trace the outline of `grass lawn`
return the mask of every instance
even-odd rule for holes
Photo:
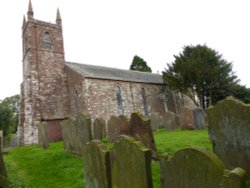
[[[81,157],[63,151],[63,142],[51,143],[48,149],[44,150],[36,145],[23,147],[12,149],[5,154],[4,158],[9,178],[13,188],[58,188],[82,188],[84,184],[83,181],[83,161]],[[182,131],[178,130],[174,132],[166,132],[164,129],[154,133],[159,155],[166,152],[173,153],[179,149],[191,146],[200,146],[205,147],[211,150],[211,144],[208,138],[207,130],[195,131]],[[154,186],[154,188],[160,188],[160,178],[159,174],[160,168],[158,162],[152,162],[152,171]]]

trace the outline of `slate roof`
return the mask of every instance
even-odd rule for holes
[[[69,62],[65,62],[66,66],[67,66],[81,75],[86,78],[96,78],[100,79],[117,80],[135,82],[146,83],[163,84],[163,82],[162,75],[158,74],[148,73],[136,71],[127,70],[112,68],[100,66],[98,66],[83,64]]]

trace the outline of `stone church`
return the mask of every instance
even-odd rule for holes
[[[21,85],[21,95],[20,114],[18,130],[19,145],[38,143],[38,125],[42,122],[48,123],[48,136],[51,141],[61,140],[61,134],[60,123],[67,118],[74,116],[80,112],[88,113],[92,119],[100,117],[107,121],[111,116],[128,115],[135,111],[139,112],[145,115],[151,115],[162,116],[165,112],[170,111],[178,114],[181,106],[190,104],[188,98],[178,93],[171,91],[163,82],[161,74],[156,74],[133,71],[76,63],[65,61],[62,27],[62,22],[59,10],[57,10],[56,22],[54,24],[35,19],[32,6],[30,1],[26,18],[24,15],[22,30],[23,48],[23,81]]]

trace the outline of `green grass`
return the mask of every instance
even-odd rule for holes
[[[10,149],[4,156],[4,158],[9,178],[13,188],[76,188],[80,188],[84,187],[83,176],[83,161],[81,157],[73,155],[64,151],[62,142],[58,142],[56,143],[51,143],[48,149],[44,150],[36,145]],[[178,130],[174,132],[167,132],[164,130],[160,130],[154,133],[155,140],[159,154],[162,154],[166,152],[173,153],[179,149],[191,146],[200,146],[205,147],[211,150],[211,144],[208,138],[207,130],[195,131],[182,131]],[[154,188],[160,188],[160,169],[159,162],[153,161],[152,164],[152,172]],[[113,144],[108,143],[106,139],[102,140],[111,148]]]
[[[11,149],[8,153],[4,155],[4,158],[9,178],[12,184],[12,187],[43,188],[75,188],[82,187],[83,183],[83,161],[81,157],[76,156],[69,153],[64,152],[62,142],[50,144],[50,148],[46,150],[40,149],[37,145],[21,147],[19,148]]]
[[[180,149],[187,147],[195,146],[199,146],[207,148],[208,150],[212,150],[212,146],[210,141],[208,137],[208,133],[207,130],[186,131],[177,130],[173,132],[167,132],[163,129],[160,130],[154,133],[155,143],[156,141],[157,146],[158,154],[162,154],[166,152],[174,154],[173,153]]]

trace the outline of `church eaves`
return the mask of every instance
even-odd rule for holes
[[[98,66],[83,64],[68,62],[64,63],[71,69],[75,71],[81,75],[86,78],[95,78],[99,79],[116,80],[133,82],[146,83],[160,84],[164,84],[163,82],[162,75],[158,74],[149,73],[136,71],[127,70],[112,68],[100,66]]]

